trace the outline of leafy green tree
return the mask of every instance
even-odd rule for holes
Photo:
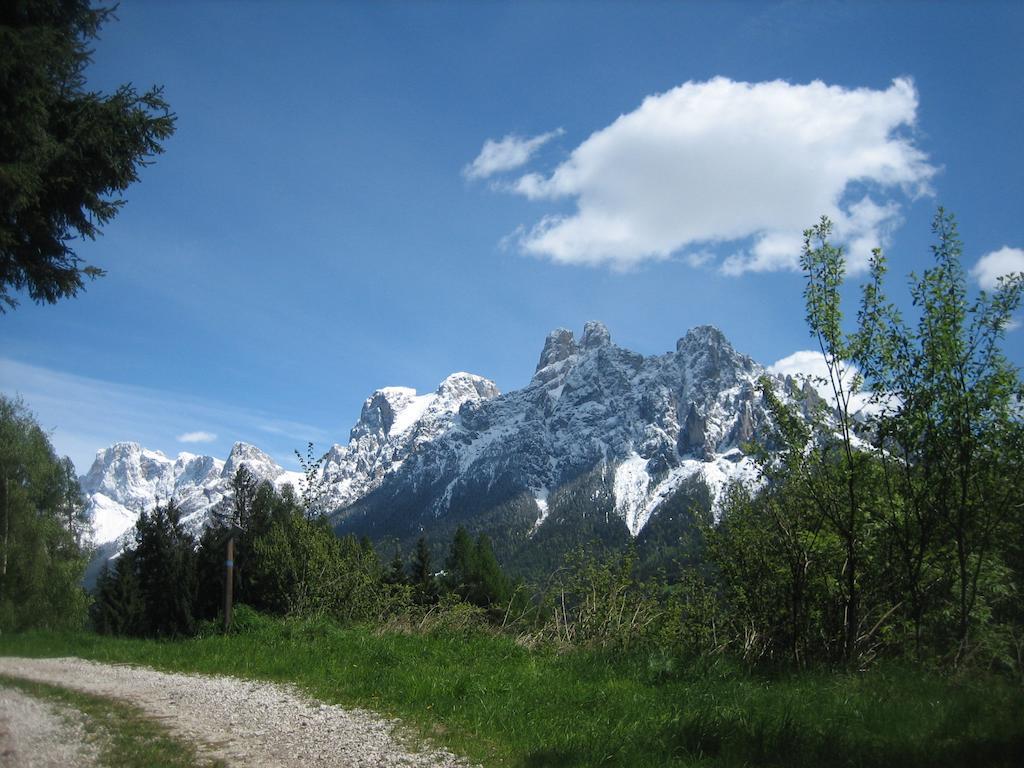
[[[88,553],[81,544],[86,523],[80,492],[69,462],[56,456],[47,437],[23,402],[0,396],[0,631],[32,628],[73,628],[83,625],[89,600],[80,585],[88,559]]]
[[[843,545],[844,555],[839,581],[843,595],[843,658],[851,660],[856,657],[862,629],[861,582],[865,564],[867,540],[870,535],[872,506],[869,502],[871,461],[869,455],[858,448],[855,433],[855,398],[861,388],[861,377],[851,363],[858,350],[858,336],[844,333],[840,294],[845,274],[845,260],[842,250],[829,242],[833,224],[824,216],[819,224],[805,232],[801,264],[806,278],[805,295],[807,324],[821,351],[827,370],[826,382],[830,395],[827,413],[817,413],[816,448],[810,458],[813,465],[811,477],[816,481],[810,485],[813,502]]]
[[[1020,375],[999,350],[1003,332],[1021,303],[1024,275],[1007,276],[995,292],[970,299],[954,219],[940,208],[935,220],[934,266],[910,280],[917,323],[907,324],[884,293],[885,260],[879,250],[873,254],[854,333],[845,332],[839,297],[846,267],[841,249],[830,244],[831,225],[826,218],[806,233],[802,263],[806,276],[807,323],[826,361],[827,399],[777,394],[766,379],[760,388],[775,425],[771,449],[757,454],[764,489],[754,497],[733,494],[709,547],[731,607],[759,639],[760,648],[785,645],[798,665],[808,653],[862,664],[881,651],[898,653],[908,644],[919,657],[929,650],[958,663],[1009,635],[1012,656],[1021,657],[1020,613],[1011,596],[1020,583],[1019,548],[1013,544],[1024,506]],[[871,410],[857,412],[862,381],[871,395]],[[785,613],[787,632],[778,631]]]
[[[331,616],[342,621],[354,621],[380,616],[387,601],[380,564],[372,547],[367,549],[353,536],[337,537],[323,518],[309,520],[301,506],[295,506],[292,513],[273,522],[267,532],[253,542],[253,560],[249,570],[258,584],[260,605],[272,612],[289,615],[312,616]]]
[[[877,427],[877,445],[886,462],[886,498],[890,531],[903,586],[910,601],[916,646],[919,650],[928,613],[941,610],[944,586],[952,572],[955,658],[961,659],[969,652],[979,610],[998,588],[1003,557],[1011,557],[1005,539],[1019,522],[1024,483],[1024,455],[1021,451],[1020,376],[1001,351],[1000,343],[1024,292],[1024,273],[1003,277],[994,293],[983,292],[974,300],[969,297],[955,217],[940,208],[934,219],[933,266],[911,280],[911,296],[918,315],[916,325],[907,324],[884,293],[885,259],[877,252],[871,266],[871,279],[864,290],[854,360],[863,370],[882,414]]]
[[[303,471],[303,478],[300,482],[301,502],[307,519],[311,520],[323,516],[327,511],[326,507],[328,488],[327,480],[323,472],[323,465],[329,455],[329,451],[319,456],[314,453],[314,446],[313,442],[308,442],[305,458],[299,451],[293,451]]]
[[[84,286],[84,279],[102,276],[103,270],[83,263],[71,246],[76,237],[94,239],[125,203],[120,194],[139,178],[140,168],[162,151],[162,143],[174,133],[174,118],[158,87],[140,94],[130,85],[122,85],[110,96],[86,90],[85,71],[91,56],[90,43],[103,23],[112,16],[113,9],[93,8],[88,0],[11,0],[0,5],[0,165],[0,313],[18,305],[12,294],[25,290],[35,303],[52,303],[77,294]]]
[[[864,664],[879,653],[932,653],[958,664],[980,652],[1024,669],[1024,614],[1015,598],[1022,586],[1020,534],[1024,527],[1024,422],[1021,417],[1022,388],[1018,373],[1001,352],[1000,341],[1024,294],[1024,273],[1005,277],[994,293],[970,297],[954,219],[940,208],[934,222],[933,267],[910,279],[915,321],[908,324],[885,295],[885,258],[875,250],[853,333],[845,330],[840,298],[846,263],[841,249],[830,243],[831,225],[826,218],[806,232],[803,256],[808,326],[825,360],[827,398],[816,397],[808,388],[779,393],[766,378],[760,388],[774,427],[769,443],[756,453],[762,484],[757,494],[736,488],[727,495],[721,523],[707,532],[707,548],[724,598],[732,643],[750,658],[770,657],[783,648],[798,666],[813,658]],[[870,395],[870,409],[858,410],[865,401],[862,385]]]
[[[748,661],[788,657],[798,668],[806,663],[814,630],[820,627],[821,602],[827,601],[823,570],[829,554],[828,539],[822,514],[809,497],[808,480],[799,447],[802,442],[789,434],[787,445],[778,461],[767,465],[767,451],[759,457],[765,487],[756,495],[741,485],[727,489],[720,524],[708,530],[706,538],[708,558],[715,566],[722,593],[729,608],[735,649]],[[776,419],[782,430],[796,429],[806,434],[806,426],[792,413],[784,409]],[[765,393],[775,409],[783,409],[769,388]]]

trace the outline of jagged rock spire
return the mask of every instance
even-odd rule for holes
[[[610,333],[607,328],[603,323],[596,321],[589,321],[585,324],[581,342],[581,346],[585,349],[590,349],[610,345],[611,341]]]
[[[546,338],[536,370],[539,371],[551,365],[564,360],[578,351],[573,332],[564,328],[559,328],[550,332]]]

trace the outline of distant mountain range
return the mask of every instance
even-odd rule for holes
[[[405,546],[425,534],[439,547],[459,525],[491,535],[505,562],[534,563],[552,558],[569,546],[593,536],[614,546],[631,538],[669,540],[684,534],[695,514],[713,514],[722,488],[732,479],[753,478],[756,472],[743,446],[765,438],[770,421],[755,383],[767,370],[733,348],[718,328],[697,326],[678,341],[674,352],[646,357],[613,344],[604,325],[590,321],[578,340],[565,328],[549,333],[530,384],[502,395],[491,380],[468,373],[451,374],[430,394],[403,387],[381,388],[368,397],[345,445],[333,445],[322,467],[328,509],[337,529]],[[184,453],[173,459],[133,443],[118,443],[102,451],[82,480],[98,544],[114,542],[132,526],[140,511],[172,498],[184,509],[188,523],[200,530],[210,510],[230,494],[230,481],[239,465],[278,486],[298,485],[303,475],[284,470],[256,447],[237,442],[226,460]],[[800,384],[775,376],[780,389],[792,393]]]

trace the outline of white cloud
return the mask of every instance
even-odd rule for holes
[[[724,246],[732,254],[719,266],[725,274],[798,268],[802,231],[826,214],[835,222],[837,238],[848,243],[851,273],[864,270],[871,248],[882,243],[900,215],[895,193],[912,196],[926,194],[935,169],[906,133],[915,126],[918,98],[912,81],[898,78],[886,90],[849,89],[816,81],[802,86],[780,81],[745,83],[719,77],[706,82],[689,82],[664,93],[647,97],[639,107],[588,137],[549,175],[526,173],[510,189],[537,201],[575,200],[576,210],[568,215],[546,215],[519,239],[522,250],[566,264],[606,265],[621,270],[682,251]]]
[[[560,128],[531,138],[526,138],[510,134],[499,140],[487,139],[475,160],[463,169],[463,175],[470,179],[480,179],[487,178],[497,173],[513,170],[522,166],[547,142],[563,134],[564,130]]]
[[[823,398],[829,402],[836,402],[836,394],[831,387],[831,383],[828,377],[828,367],[825,363],[825,357],[821,352],[811,349],[802,349],[773,362],[768,368],[768,373],[799,378],[809,377],[811,384]],[[843,373],[843,385],[850,388],[857,373],[857,368],[850,364],[844,364]],[[866,395],[858,393],[855,397],[855,402],[866,399]]]
[[[799,350],[775,362],[767,368],[768,372],[782,376],[810,376],[828,378],[828,371],[825,359],[820,351],[806,350]]]
[[[994,290],[1000,277],[1019,272],[1024,272],[1024,249],[1014,248],[1006,246],[981,257],[971,271],[972,276],[976,279],[981,287],[986,290]]]
[[[820,396],[827,402],[833,404],[837,402],[830,379],[825,357],[819,350],[800,350],[789,355],[768,366],[767,372],[783,376],[792,376],[796,378],[807,378]],[[859,391],[852,396],[851,403],[854,412],[865,409],[869,405],[871,398],[869,392]],[[849,390],[859,372],[857,368],[849,363],[844,363],[842,380],[845,388]]]
[[[217,438],[217,434],[206,431],[192,431],[177,436],[177,441],[184,443],[205,443],[214,442]]]

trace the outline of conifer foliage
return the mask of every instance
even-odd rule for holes
[[[494,554],[490,539],[485,535],[481,534],[474,543],[464,528],[459,526],[454,536],[446,566],[446,574],[445,579],[450,590],[469,603],[485,609],[506,605],[512,591],[509,581],[502,571]]]
[[[134,530],[134,547],[126,550],[118,557],[112,569],[108,564],[98,579],[95,602],[92,609],[93,624],[98,631],[113,634],[128,634],[161,637],[187,636],[196,632],[197,574],[196,543],[193,537],[182,525],[180,511],[174,502],[170,501],[140,515]]]
[[[158,636],[190,635],[195,629],[194,606],[197,586],[194,537],[182,526],[180,511],[175,502],[171,501],[164,505],[157,505],[151,513],[143,512],[136,524],[135,539],[136,545],[131,557],[137,574],[143,607],[144,625],[148,635]]]
[[[139,169],[162,151],[162,142],[173,134],[174,118],[158,87],[140,94],[128,83],[107,96],[87,89],[84,73],[92,55],[89,45],[103,23],[112,17],[112,9],[94,8],[88,0],[11,0],[0,4],[0,154],[0,314],[18,304],[13,294],[23,291],[36,303],[52,303],[77,294],[84,286],[84,279],[104,274],[97,266],[85,265],[70,245],[78,237],[95,239],[103,225],[113,219],[125,201],[119,195],[138,179]]]

